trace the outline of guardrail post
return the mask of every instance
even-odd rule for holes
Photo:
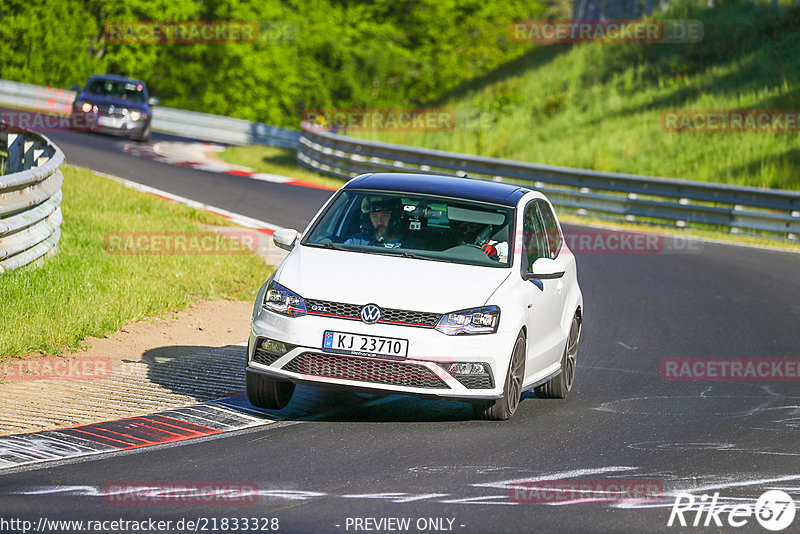
[[[16,133],[7,133],[7,167],[6,172],[9,174],[23,171],[24,155],[24,138],[22,134]]]
[[[43,146],[41,142],[37,140],[29,140],[24,142],[24,168],[30,168],[40,166],[39,158],[44,154]]]

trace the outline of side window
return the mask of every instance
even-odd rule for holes
[[[559,231],[558,225],[552,210],[548,203],[542,200],[536,200],[544,224],[545,232],[547,238],[549,258],[553,259],[557,257],[562,243],[562,237]]]
[[[531,266],[537,259],[549,256],[542,222],[535,202],[530,202],[525,209],[523,219],[523,242],[525,263],[524,267],[526,271],[529,271]]]

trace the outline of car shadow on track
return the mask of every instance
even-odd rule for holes
[[[147,366],[146,375],[149,381],[162,387],[173,394],[189,396],[199,401],[206,401],[240,393],[244,386],[244,370],[246,358],[246,346],[230,345],[218,347],[174,345],[158,347],[145,351],[140,361],[131,363],[143,364]]]
[[[410,395],[375,395],[363,393],[330,390],[304,385],[296,387],[292,400],[288,406],[281,410],[268,410],[256,408],[250,403],[244,393],[219,400],[221,404],[255,415],[283,421],[293,420],[299,421],[386,423],[450,422],[477,421],[470,404],[465,402],[441,399],[425,399]],[[522,401],[536,398],[532,392],[524,392]]]
[[[475,420],[470,403],[441,399],[427,399],[406,395],[376,395],[360,392],[332,390],[305,385],[297,386],[290,404],[281,410],[266,410],[257,408],[250,404],[244,391],[244,370],[246,362],[246,347],[237,345],[219,347],[175,345],[159,347],[145,351],[140,362],[147,365],[147,379],[172,393],[191,397],[200,402],[215,401],[248,414],[273,420],[293,421],[362,422],[451,422]],[[535,399],[533,392],[524,392],[522,399]]]

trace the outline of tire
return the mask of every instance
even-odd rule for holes
[[[292,397],[295,388],[295,384],[291,382],[278,380],[273,379],[262,374],[246,370],[246,388],[247,396],[251,404],[258,408],[271,409],[281,409],[288,405]]]
[[[132,140],[139,142],[146,142],[149,140],[151,132],[151,126],[149,123],[138,137],[131,137]]]
[[[573,318],[569,334],[563,355],[561,361],[561,373],[543,385],[534,388],[535,395],[541,398],[566,398],[573,385],[576,364],[579,338],[581,325],[576,314]]]
[[[506,420],[513,416],[518,407],[521,398],[525,367],[526,339],[521,331],[512,351],[503,391],[503,399],[473,404],[474,413],[477,418],[488,420]]]

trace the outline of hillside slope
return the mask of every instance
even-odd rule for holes
[[[355,136],[454,151],[581,168],[800,190],[800,144],[795,126],[794,133],[669,133],[662,128],[662,113],[668,110],[709,110],[766,109],[800,110],[800,7],[780,7],[739,3],[711,9],[688,6],[674,7],[661,18],[702,20],[705,30],[704,40],[694,44],[633,44],[603,43],[539,46],[481,79],[471,81],[428,105],[456,110],[456,129],[443,132],[350,132]]]

